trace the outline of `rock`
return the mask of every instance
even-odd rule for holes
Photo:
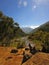
[[[10,53],[17,53],[18,51],[19,50],[13,49],[12,49]]]

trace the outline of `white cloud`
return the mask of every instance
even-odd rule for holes
[[[20,0],[19,3],[20,6],[22,3],[22,1]]]
[[[34,5],[32,5],[32,10],[33,9],[36,9],[38,6],[43,5],[47,5],[49,2],[49,0],[32,0],[32,4],[34,3]]]
[[[34,29],[40,26],[31,26],[29,27]]]
[[[27,1],[24,1],[23,4],[25,6],[27,6]]]
[[[49,0],[33,0],[35,4],[39,5],[42,4],[43,4],[43,5],[48,3],[49,1]]]
[[[21,6],[22,6],[26,7],[28,3],[27,0],[19,0],[18,3],[19,8]]]
[[[18,0],[18,6],[20,7],[24,6],[22,7],[25,7],[29,4],[31,4],[32,6],[31,5],[32,9],[33,10],[41,6],[42,5],[48,5],[49,4],[49,0],[34,0],[30,0],[30,3],[27,1],[29,0]],[[31,2],[32,1],[32,4]]]
[[[32,6],[32,10],[36,9],[37,7],[38,6],[34,5]]]
[[[37,6],[35,5],[33,6],[34,10]]]
[[[20,8],[22,4],[22,0],[19,0],[18,3],[18,7]]]
[[[20,28],[25,27],[29,27],[34,29],[38,27],[39,27],[39,25],[37,26],[30,25],[26,25],[24,26],[23,26]]]

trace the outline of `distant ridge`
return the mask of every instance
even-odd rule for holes
[[[45,23],[34,29],[33,29],[31,33],[35,33],[34,32],[42,30],[42,31],[49,32],[49,21]]]
[[[27,34],[31,33],[31,32],[33,29],[29,27],[22,27],[21,30],[22,28],[23,32],[27,33]]]

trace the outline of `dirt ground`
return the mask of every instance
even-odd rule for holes
[[[12,49],[16,49],[15,48],[7,47],[0,47],[0,65],[21,65],[23,59],[22,50],[18,50],[20,51],[17,53],[10,53]]]
[[[34,55],[32,55],[32,57],[22,64],[23,58],[23,53],[24,49],[18,49],[18,52],[16,53],[10,53],[12,49],[17,49],[14,47],[0,47],[0,65],[49,65],[49,53],[45,53],[39,52]],[[27,54],[27,51],[26,52]]]

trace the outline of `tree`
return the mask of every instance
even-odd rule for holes
[[[5,46],[10,46],[11,43],[10,43],[12,39],[22,36],[24,36],[24,32],[20,29],[19,24],[16,22],[14,22],[13,18],[10,17],[5,15],[0,11],[0,45]]]
[[[6,16],[1,12],[0,13],[0,40],[2,43],[1,42],[2,46],[6,45],[4,46],[9,46],[10,45],[10,41],[13,37],[14,39],[14,34],[17,34],[13,31],[16,31],[17,28],[14,26],[14,21],[13,18]],[[18,28],[19,26],[16,22],[15,24]]]
[[[3,15],[2,11],[0,11],[0,17],[4,16]]]

